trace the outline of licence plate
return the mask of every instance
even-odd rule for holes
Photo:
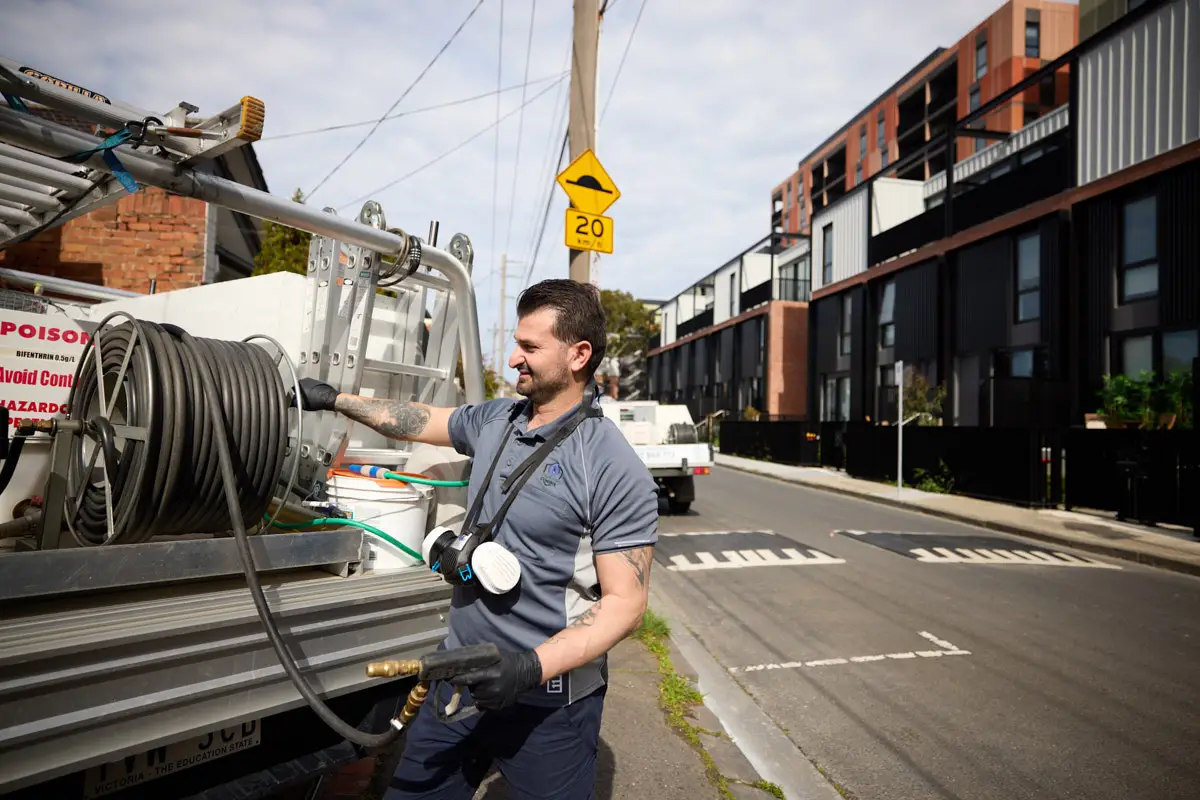
[[[110,794],[231,755],[261,744],[261,727],[258,720],[252,720],[235,727],[224,728],[183,741],[176,742],[127,756],[120,760],[90,768],[86,771],[84,783],[84,798],[95,798]]]

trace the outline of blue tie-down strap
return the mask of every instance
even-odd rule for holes
[[[94,155],[99,153],[106,164],[125,190],[131,193],[136,193],[138,189],[137,184],[112,150],[123,144],[131,138],[133,133],[127,126],[108,137],[98,146],[64,157],[63,160],[72,163],[83,163]]]
[[[20,97],[4,92],[3,95],[9,106],[14,110],[25,113],[29,113],[29,110]]]

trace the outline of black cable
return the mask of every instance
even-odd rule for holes
[[[375,123],[371,129],[337,165],[308,192],[305,196],[310,197],[347,163],[350,158],[368,141],[382,123],[420,82],[458,36],[466,25],[479,9],[484,0],[479,0],[432,59],[384,114]]]
[[[20,458],[26,438],[25,436],[16,435],[12,439],[4,465],[0,473],[0,495],[6,490],[14,474]]]
[[[104,377],[116,379],[127,354],[130,358],[118,397],[125,396],[120,409],[132,427],[144,422],[150,430],[144,441],[126,439],[114,481],[114,495],[134,524],[121,530],[139,535],[172,532],[218,532],[232,528],[250,594],[263,627],[286,675],[319,718],[344,739],[366,748],[386,746],[401,733],[392,727],[382,734],[366,734],[339,718],[313,690],[287,650],[267,604],[249,541],[247,522],[261,521],[282,471],[287,433],[287,395],[279,373],[264,349],[254,344],[197,338],[176,327],[138,320],[106,328],[114,313],[99,324],[102,337],[91,338],[79,365],[70,403],[71,419],[95,420],[96,364]],[[86,357],[97,341],[101,342],[94,358]],[[225,510],[222,514],[218,495],[224,495]],[[126,481],[131,471],[139,480]]]
[[[538,234],[533,256],[528,266],[523,283],[523,287],[528,287],[537,263],[538,256],[544,236],[553,199],[553,190],[548,195],[540,230]],[[559,168],[561,168],[563,157],[566,152],[567,144],[569,140],[569,133],[565,133],[563,138],[558,161]]]

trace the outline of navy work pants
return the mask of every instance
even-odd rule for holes
[[[487,711],[454,723],[441,723],[435,718],[432,692],[407,731],[403,754],[383,800],[470,800],[494,761],[508,786],[508,796],[516,800],[592,800],[602,711],[606,686],[566,707],[551,708],[519,704],[499,712]],[[454,688],[441,682],[436,700],[444,710]],[[463,704],[473,702],[464,690]]]

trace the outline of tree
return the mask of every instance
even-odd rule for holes
[[[649,339],[658,332],[654,311],[627,292],[615,290],[603,289],[601,293],[601,302],[607,318],[608,348],[607,356],[619,358],[645,352]]]
[[[931,387],[925,376],[913,369],[905,369],[906,375],[903,398],[903,413],[906,420],[917,414],[916,424],[920,426],[934,426],[939,425],[946,393],[945,384],[938,384],[937,388]]]
[[[291,272],[306,276],[311,233],[270,221],[265,221],[264,226],[265,235],[261,249],[255,257],[256,267],[251,275],[259,275],[280,272]],[[296,189],[292,198],[293,202],[304,203],[304,198],[300,189]]]
[[[483,373],[485,393],[485,400],[491,400],[497,397],[500,389],[501,381],[500,375],[494,369],[486,365],[483,368]],[[465,387],[465,381],[462,356],[460,351],[457,360],[455,377],[460,387]]]

